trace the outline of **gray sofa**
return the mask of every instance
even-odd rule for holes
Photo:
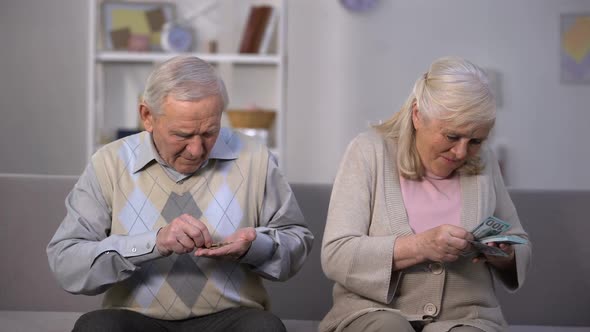
[[[0,277],[0,331],[68,331],[80,313],[99,308],[101,296],[91,297],[68,294],[59,288],[49,270],[45,253],[45,246],[65,214],[64,199],[75,182],[76,177],[27,175],[0,175],[0,258],[3,268]],[[544,332],[563,331],[590,332],[590,316],[587,312],[590,301],[590,264],[586,263],[590,255],[590,245],[586,235],[590,233],[590,225],[586,209],[590,202],[590,191],[528,191],[516,190],[511,193],[525,227],[530,234],[534,245],[533,268],[525,286],[516,294],[508,294],[499,287],[498,293],[505,314],[511,326],[510,332]],[[293,189],[316,239],[311,257],[298,275],[284,283],[267,282],[274,312],[284,320],[289,331],[315,331],[318,322],[331,306],[331,283],[322,273],[319,255],[322,236],[331,189],[331,185],[293,184]]]

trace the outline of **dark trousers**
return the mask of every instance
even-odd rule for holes
[[[205,331],[209,332],[222,331],[239,331],[248,332],[252,331],[269,332],[287,332],[281,320],[270,312],[258,309],[241,307],[230,309],[204,316],[176,321],[155,319],[133,311],[116,309],[103,309],[90,312],[83,315],[78,319],[72,332],[149,332],[153,331],[162,332],[168,331],[181,332],[185,331],[196,332]]]

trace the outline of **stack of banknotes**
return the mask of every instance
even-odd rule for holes
[[[486,255],[501,256],[509,256],[505,252],[498,247],[490,246],[486,244],[492,242],[496,243],[519,244],[525,244],[528,242],[525,238],[518,236],[504,234],[512,225],[494,216],[490,216],[480,223],[472,232],[474,236],[475,240],[470,242],[474,249]]]

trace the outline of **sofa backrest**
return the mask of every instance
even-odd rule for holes
[[[590,265],[586,262],[590,254],[590,245],[586,238],[590,231],[589,219],[586,214],[590,203],[590,191],[543,191],[517,190],[510,193],[525,229],[529,232],[533,243],[533,265],[524,287],[515,294],[509,294],[498,287],[498,294],[504,312],[510,324],[533,325],[569,325],[590,326],[590,316],[586,314],[586,308],[590,301]],[[68,294],[60,288],[49,270],[45,248],[65,214],[64,199],[76,181],[76,177],[29,175],[0,175],[0,258],[3,268],[0,278],[0,310],[89,311],[100,307],[101,296],[85,296]],[[308,261],[298,274],[287,282],[265,282],[270,294],[272,310],[283,319],[297,319],[320,320],[330,308],[332,284],[323,274],[320,263],[320,249],[332,185],[322,184],[293,184],[292,188],[315,237],[314,245]]]
[[[270,293],[271,301],[271,310],[284,319],[321,320],[331,307],[332,303],[332,292],[333,282],[327,279],[323,273],[321,266],[320,253],[323,234],[331,191],[331,185],[303,184],[291,184],[292,189],[305,217],[307,223],[315,238],[311,253],[302,269],[292,278],[285,282],[275,282],[265,281],[265,285]]]
[[[47,311],[66,311],[83,312],[100,307],[101,298],[76,295],[71,295],[60,288],[49,269],[45,248],[65,215],[64,199],[77,181],[77,177],[34,175],[0,175],[0,260],[3,266],[0,281],[2,288],[0,299],[0,310]]]
[[[587,311],[590,300],[590,218],[588,214],[590,203],[590,191],[550,191],[512,190],[510,193],[524,228],[532,239],[533,251],[532,267],[522,288],[515,293],[509,294],[500,286],[497,293],[507,320],[512,324],[529,325],[590,326],[590,316]]]
[[[0,260],[3,264],[5,273],[0,273],[0,285],[11,285],[3,288],[0,294],[0,310],[45,311],[64,311],[85,312],[99,308],[102,300],[102,295],[95,296],[73,295],[66,292],[59,287],[49,268],[46,253],[46,246],[65,215],[65,199],[77,180],[76,176],[25,175],[0,174]],[[329,310],[331,303],[331,283],[321,272],[319,255],[323,226],[325,222],[331,186],[303,185],[296,185],[292,187],[316,239],[310,257],[301,271],[287,283],[264,281],[270,294],[272,310],[284,319],[318,319]],[[313,299],[311,304],[309,291],[313,289],[317,295],[324,294]]]

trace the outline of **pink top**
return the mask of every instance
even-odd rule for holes
[[[408,217],[410,226],[416,234],[444,224],[448,224],[460,226],[461,208],[461,191],[459,177],[458,175],[454,175],[448,178],[440,178],[428,173],[421,181],[414,181],[406,179],[400,176],[401,191]]]

